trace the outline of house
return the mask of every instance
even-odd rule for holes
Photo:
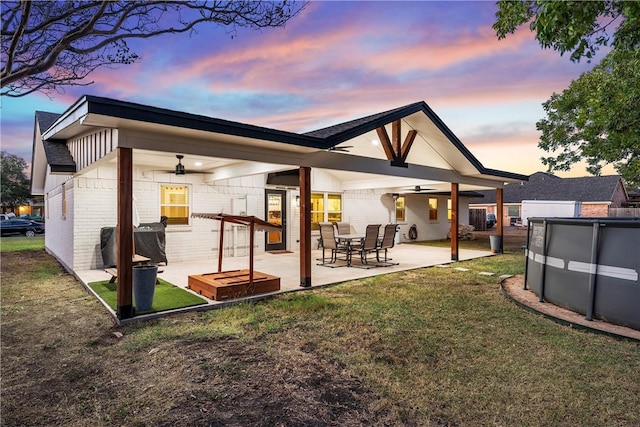
[[[162,217],[167,217],[166,252],[169,262],[198,259],[209,260],[222,250],[226,256],[247,254],[247,231],[237,227],[225,232],[225,247],[219,248],[218,229],[209,221],[191,217],[192,213],[227,213],[253,215],[283,225],[283,232],[267,233],[253,245],[256,253],[286,249],[300,252],[300,286],[310,286],[311,247],[320,221],[346,221],[362,231],[368,223],[398,223],[400,241],[416,236],[410,229],[414,223],[418,240],[439,239],[468,220],[468,200],[480,190],[488,189],[501,194],[504,183],[526,182],[527,176],[484,168],[424,101],[304,134],[300,134],[89,95],[82,97],[61,114],[36,112],[32,168],[32,194],[44,196],[47,227],[45,247],[70,271],[101,267],[100,228],[118,226],[118,315],[126,318],[131,315],[130,279],[134,212],[141,222],[157,222]],[[457,236],[451,242],[451,259],[458,260]]]
[[[513,224],[522,222],[523,202],[534,201],[546,201],[550,204],[560,202],[575,202],[578,211],[576,216],[585,217],[608,217],[609,209],[622,207],[626,205],[628,197],[623,181],[619,175],[567,178],[562,178],[549,173],[538,172],[531,175],[527,181],[506,184],[503,189],[504,219],[505,224]],[[482,197],[470,199],[470,208],[477,209],[484,209],[489,213],[496,213],[496,201],[495,192],[481,190]]]

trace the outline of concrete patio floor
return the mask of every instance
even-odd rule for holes
[[[435,247],[411,244],[400,244],[389,250],[389,255],[398,265],[366,269],[354,267],[331,268],[319,265],[316,259],[322,257],[322,250],[312,250],[312,288],[302,288],[298,285],[300,280],[299,267],[299,252],[294,252],[274,254],[265,252],[254,257],[254,270],[281,278],[281,291],[230,301],[216,301],[207,299],[207,308],[213,308],[242,300],[262,298],[267,295],[310,289],[346,281],[390,273],[451,263],[451,252],[449,248]],[[169,262],[167,266],[160,266],[161,273],[159,277],[175,285],[186,289],[189,275],[217,272],[217,256],[213,255],[211,259],[186,262]],[[92,282],[110,279],[111,275],[100,269],[75,272],[79,279],[85,286]],[[223,258],[222,269],[224,271],[249,268],[249,256]],[[459,254],[459,261],[494,255],[489,251],[460,249]],[[204,309],[201,305],[197,309]]]

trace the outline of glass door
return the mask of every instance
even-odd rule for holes
[[[265,217],[268,222],[281,225],[283,229],[280,231],[266,232],[266,240],[265,247],[266,251],[282,250],[286,250],[286,191],[282,190],[275,190],[265,189],[265,209],[266,207]]]

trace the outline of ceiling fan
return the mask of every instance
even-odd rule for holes
[[[178,160],[178,164],[176,164],[175,169],[175,174],[178,175],[184,175],[186,172],[185,167],[181,162],[184,157],[183,155],[176,155],[176,157]]]
[[[426,188],[421,187],[420,185],[416,185],[413,189],[413,192],[417,194],[422,193],[431,192],[435,191],[434,189]]]
[[[353,146],[334,146],[328,148],[327,151],[345,152],[349,152],[348,148],[353,148]]]
[[[188,171],[185,166],[182,162],[185,156],[180,154],[179,153],[176,157],[178,161],[178,162],[172,170],[156,170],[153,172],[171,173],[177,175],[182,175],[194,173],[203,173],[200,171]]]

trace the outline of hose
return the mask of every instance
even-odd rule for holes
[[[417,228],[415,224],[414,224],[410,227],[409,232],[409,239],[412,240],[416,240],[417,238]]]

